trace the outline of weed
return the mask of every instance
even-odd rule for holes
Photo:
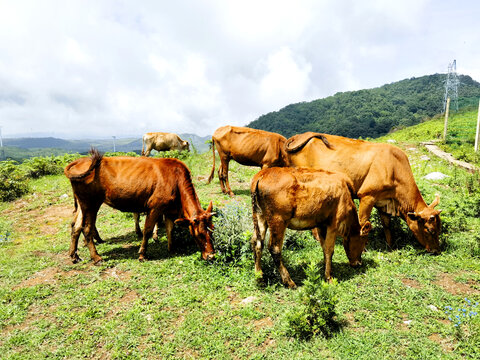
[[[250,240],[252,233],[252,226],[251,213],[246,205],[238,201],[233,200],[226,204],[223,208],[219,209],[214,220],[214,246],[217,256],[217,261],[224,263],[228,263],[235,264],[244,260],[251,255]]]
[[[306,268],[306,279],[302,288],[299,293],[300,306],[288,314],[289,329],[289,333],[294,336],[303,339],[307,339],[316,335],[322,335],[327,338],[332,336],[334,332],[338,327],[336,319],[336,307],[338,300],[336,292],[337,283],[335,279],[331,284],[324,282],[319,266],[312,261]]]

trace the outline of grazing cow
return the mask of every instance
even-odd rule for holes
[[[159,151],[179,150],[180,151],[186,150],[189,151],[189,145],[188,141],[182,140],[178,135],[173,133],[159,132],[151,132],[143,134],[142,145],[142,155],[149,156],[152,149]]]
[[[438,194],[430,206],[426,204],[415,182],[407,156],[403,151],[393,145],[382,143],[374,143],[337,136],[308,132],[291,137],[286,143],[286,148],[291,166],[309,167],[345,173],[352,180],[355,194],[360,200],[359,213],[360,224],[365,224],[369,217],[374,206],[378,209],[384,229],[386,240],[389,246],[393,245],[389,227],[391,216],[401,216],[406,222],[419,242],[425,247],[428,252],[440,253],[439,236],[441,225],[439,215],[441,211],[433,209],[439,202]]]
[[[262,168],[273,167],[275,166],[280,167],[287,166],[287,156],[284,150],[285,137],[278,134],[260,130],[242,127],[229,126],[225,126],[217,129],[212,136],[213,166],[208,181],[209,184],[214,177],[215,167],[215,147],[216,145],[221,162],[218,173],[221,188],[223,193],[234,196],[228,181],[228,166],[231,159],[243,165],[252,166],[258,166]]]
[[[161,159],[126,157],[119,157],[103,158],[96,149],[91,149],[91,158],[81,158],[67,165],[64,172],[69,179],[73,188],[74,196],[80,205],[82,222],[81,229],[86,236],[86,242],[93,260],[96,265],[102,260],[96,250],[93,240],[96,231],[95,224],[98,210],[103,203],[125,212],[147,212],[142,241],[139,251],[139,260],[144,261],[148,242],[155,225],[164,214],[169,251],[172,247],[172,239],[171,234],[174,222],[181,225],[188,225],[193,236],[201,252],[203,259],[207,260],[214,256],[213,246],[211,241],[212,229],[212,204],[211,201],[206,211],[202,209],[191,180],[190,172],[183,162],[176,159]],[[70,256],[74,262],[80,261],[77,252],[78,237],[73,232],[73,226],[70,250]]]
[[[361,255],[367,240],[367,234],[371,227],[369,222],[365,223],[362,229],[360,227],[356,208],[351,196],[353,187],[351,182],[345,174],[304,168],[268,168],[261,171],[252,178],[251,187],[254,228],[255,232],[251,240],[254,256],[256,274],[262,277],[261,258],[266,231],[270,228],[270,239],[268,243],[269,250],[282,278],[283,283],[291,288],[296,287],[283,263],[281,252],[286,228],[297,230],[303,230],[319,228],[326,231],[325,239],[321,238],[321,244],[323,249],[325,262],[325,276],[327,280],[331,281],[331,263],[334,250],[335,240],[338,234],[344,238],[343,244],[351,265],[356,266],[361,264]],[[360,236],[361,230],[365,236]]]

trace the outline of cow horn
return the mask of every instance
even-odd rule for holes
[[[208,206],[206,211],[207,213],[211,213],[212,212],[213,204],[211,200]]]
[[[429,208],[433,208],[432,209],[439,204],[440,198],[439,194],[436,194],[436,196],[434,200],[429,206]]]

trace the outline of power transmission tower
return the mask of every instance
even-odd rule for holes
[[[458,111],[458,89],[459,81],[457,76],[456,67],[456,60],[452,60],[454,61],[448,65],[448,70],[447,77],[445,81],[445,92],[443,106],[444,113],[446,110],[447,102],[447,98],[450,98],[453,105],[456,111]]]

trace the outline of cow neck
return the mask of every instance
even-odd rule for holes
[[[178,186],[180,195],[182,210],[184,217],[191,218],[200,214],[202,210],[200,203],[190,178],[190,176],[183,181],[179,182]]]
[[[397,197],[397,201],[398,201],[401,212],[405,215],[409,212],[419,212],[423,210],[428,207],[423,198],[414,180],[412,180],[412,184],[408,190],[401,192],[399,197]]]

